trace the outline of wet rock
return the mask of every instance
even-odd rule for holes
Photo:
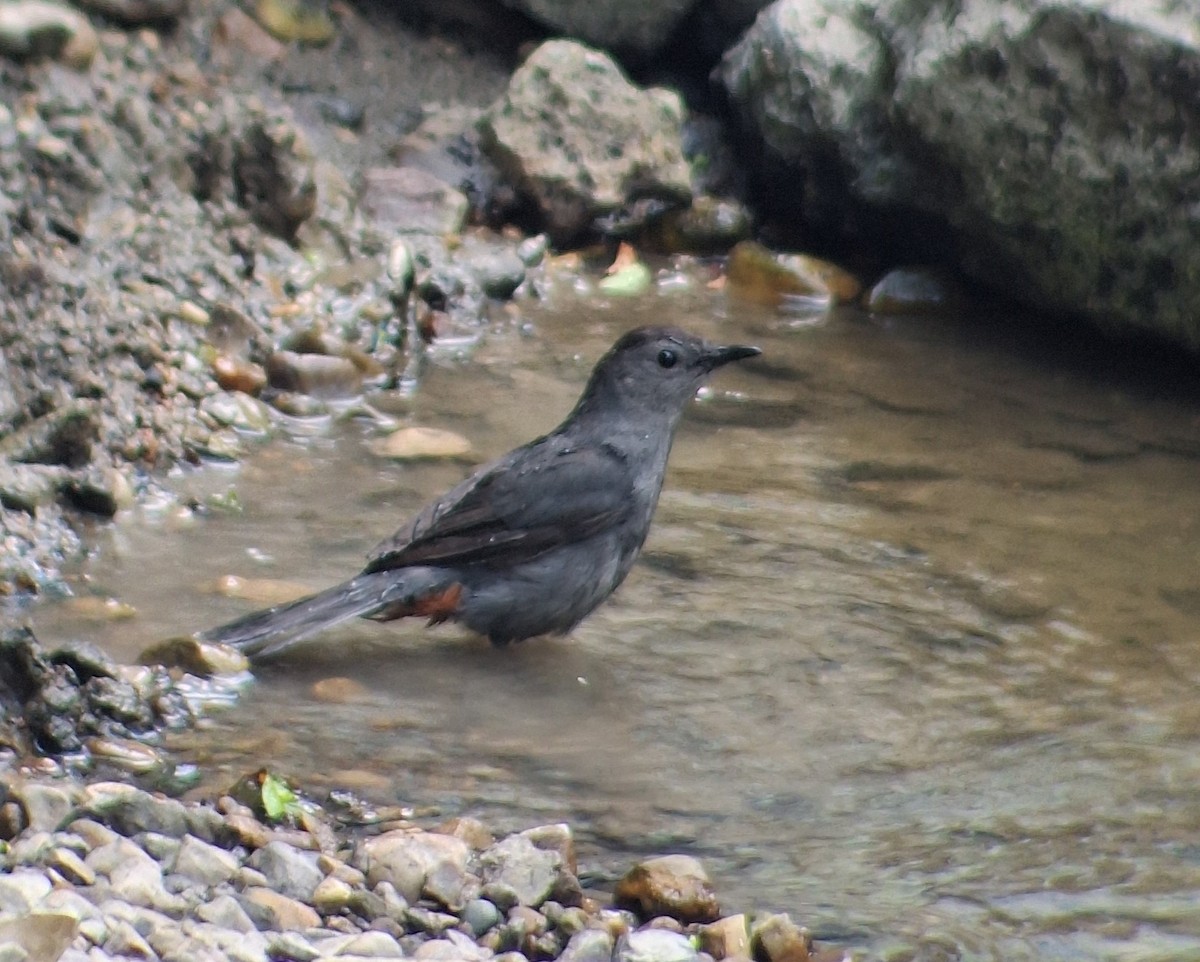
[[[129,619],[137,616],[137,608],[118,599],[95,596],[81,596],[68,600],[67,605],[72,614],[82,619],[98,622],[109,622]]]
[[[320,925],[320,917],[313,908],[297,900],[263,887],[254,886],[244,889],[238,897],[239,903],[260,930],[281,931],[301,931]]]
[[[342,677],[332,677],[319,680],[312,685],[310,691],[316,700],[332,704],[346,704],[363,699],[368,693],[367,688],[361,683],[353,679]]]
[[[272,353],[267,360],[266,369],[269,383],[272,387],[285,391],[291,391],[326,399],[350,397],[361,392],[363,379],[361,371],[351,360],[343,357],[280,350]]]
[[[211,586],[211,590],[224,597],[245,599],[264,606],[272,606],[292,601],[309,593],[310,589],[295,582],[266,578],[245,578],[234,575],[228,575],[218,578]]]
[[[296,962],[312,962],[322,954],[305,938],[294,932],[284,932],[271,938],[267,946],[267,957],[273,960]],[[323,941],[322,949],[327,947]]]
[[[700,956],[688,937],[682,934],[662,929],[648,928],[629,933],[617,946],[613,962],[699,962]]]
[[[238,859],[228,851],[200,840],[190,835],[186,834],[171,864],[172,871],[201,886],[211,887],[233,878],[239,867]]]
[[[702,195],[694,198],[688,207],[668,211],[656,226],[654,236],[659,246],[669,253],[679,252],[703,255],[723,253],[750,236],[752,224],[751,214],[745,205],[732,199]]]
[[[544,233],[525,238],[518,246],[516,253],[526,267],[535,267],[543,261],[549,248],[549,239]]]
[[[466,871],[471,849],[460,839],[434,833],[413,833],[398,829],[364,841],[356,849],[354,865],[366,873],[368,884],[373,886],[382,881],[390,882],[409,903],[414,902],[424,894],[437,899],[444,905],[460,909],[465,902],[472,876]],[[431,879],[434,891],[428,891]]]
[[[46,57],[57,58],[78,69],[86,68],[93,60],[99,46],[97,34],[84,16],[66,5],[38,0],[18,0],[0,5],[0,54],[19,59]]]
[[[297,42],[323,45],[333,39],[336,30],[326,0],[256,0],[255,15],[259,22],[277,39],[286,42]]]
[[[401,428],[386,436],[370,442],[369,448],[376,456],[400,460],[450,459],[468,457],[472,452],[471,444],[465,437],[446,430],[419,426]]]
[[[667,855],[646,860],[634,866],[618,883],[614,891],[614,899],[618,905],[633,909],[643,918],[665,915],[683,922],[711,922],[719,916],[719,906],[709,878],[702,864],[694,857],[683,855]]]
[[[260,435],[267,433],[272,424],[269,408],[262,402],[249,396],[250,392],[244,393],[232,393],[222,392],[205,397],[200,404],[200,410],[218,425],[231,427],[242,432]],[[263,383],[266,381],[266,373],[262,372]],[[263,384],[258,384],[256,389],[261,389]]]
[[[200,641],[194,637],[182,636],[165,640],[146,649],[137,657],[141,664],[177,668],[200,678],[235,675],[248,671],[249,663],[245,655],[233,648],[216,643]]]
[[[234,144],[232,169],[237,200],[262,228],[286,240],[294,239],[298,228],[315,212],[317,196],[312,157],[298,129],[286,123],[267,124],[255,123]]]
[[[84,746],[97,760],[101,760],[115,768],[135,774],[143,774],[164,770],[167,764],[162,754],[154,747],[129,739],[93,737],[84,740]]]
[[[551,40],[538,47],[515,72],[503,97],[485,113],[480,125],[484,150],[519,193],[531,199],[547,232],[558,242],[568,241],[586,229],[595,217],[617,210],[632,199],[654,197],[683,202],[690,198],[689,173],[682,151],[683,107],[678,95],[661,89],[640,90],[632,85],[608,56],[568,40]]]
[[[751,949],[747,916],[739,914],[720,919],[699,929],[699,947],[719,962],[724,959],[741,958],[749,958]]]
[[[525,279],[525,264],[518,254],[511,250],[503,250],[491,254],[475,257],[471,260],[471,268],[476,275],[485,294],[490,297],[501,300],[508,300]]]
[[[908,315],[912,314],[933,315],[952,313],[960,309],[962,305],[961,291],[941,273],[931,268],[898,268],[891,270],[872,286],[865,299],[865,305],[872,313],[884,315]]]
[[[754,958],[763,962],[808,962],[811,948],[811,939],[806,929],[797,926],[787,914],[773,914],[757,920],[751,930],[751,945]]]
[[[754,241],[743,241],[735,246],[728,257],[727,274],[730,290],[746,300],[770,306],[785,304],[789,298],[800,297],[818,298],[830,304],[847,303],[858,297],[862,286],[852,274],[828,262],[803,254],[776,254]]]
[[[1097,5],[1086,2],[1042,3],[1002,0],[957,8],[952,2],[876,4],[867,18],[859,7],[829,0],[783,0],[768,7],[724,58],[720,71],[731,102],[765,145],[765,153],[806,177],[802,192],[790,174],[770,178],[780,187],[764,206],[793,205],[786,217],[821,232],[864,210],[906,212],[886,222],[908,232],[899,242],[931,256],[952,248],[969,277],[1047,312],[1064,312],[1134,332],[1150,330],[1194,346],[1200,341],[1200,258],[1192,213],[1178,202],[1178,172],[1198,166],[1195,111],[1177,112],[1177,90],[1187,90],[1200,63],[1191,7],[1172,3]]]
[[[67,479],[62,488],[63,495],[76,509],[111,519],[122,509],[131,507],[135,500],[134,489],[121,469],[94,466],[84,474]]]
[[[252,854],[247,861],[248,865],[262,872],[268,884],[276,891],[301,901],[310,902],[317,887],[324,877],[324,873],[317,867],[315,853],[301,851],[280,841],[274,841]]]
[[[432,174],[415,167],[400,166],[368,168],[363,175],[362,206],[378,227],[408,234],[428,234],[440,236],[460,233],[463,228],[470,204],[465,195]]]

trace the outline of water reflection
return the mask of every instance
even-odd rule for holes
[[[761,362],[722,374],[682,429],[647,557],[620,592],[567,640],[538,640],[500,652],[453,630],[361,624],[265,675],[246,701],[178,744],[222,785],[248,767],[266,763],[313,785],[351,785],[369,797],[482,815],[503,828],[568,817],[580,828],[586,860],[603,877],[639,851],[678,847],[709,858],[728,908],[784,908],[815,929],[902,959],[1187,959],[1200,957],[1200,801],[1200,709],[1196,708],[1200,417],[1192,397],[1028,349],[1019,330],[911,320],[880,325],[851,314],[804,326],[703,293],[607,307],[553,302],[530,312],[534,336],[497,332],[470,361],[441,358],[417,398],[419,421],[463,432],[489,457],[550,427],[569,409],[592,362],[624,327],[669,319],[765,348]],[[334,438],[278,445],[259,452],[237,477],[244,515],[214,515],[180,531],[158,522],[113,530],[89,572],[95,588],[138,606],[137,623],[106,626],[104,643],[127,658],[152,638],[218,622],[245,608],[199,587],[227,572],[327,585],[359,568],[364,553],[414,508],[461,476],[459,465],[382,465],[364,452],[360,428],[350,426]],[[312,684],[334,674],[356,679],[363,694],[341,705],[318,700]],[[86,632],[65,609],[39,611],[37,629],[47,642]],[[229,480],[212,472],[177,479],[200,498]]]

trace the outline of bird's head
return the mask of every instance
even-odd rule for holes
[[[607,411],[658,412],[673,422],[712,372],[727,363],[755,356],[761,353],[757,347],[734,345],[717,345],[681,329],[672,327],[641,327],[624,334],[598,363],[593,371],[577,410]]]

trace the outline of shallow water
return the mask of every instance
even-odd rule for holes
[[[569,818],[578,830],[585,863],[603,877],[643,851],[692,850],[710,865],[726,909],[784,909],[818,933],[893,959],[1194,959],[1200,957],[1200,582],[1200,404],[1177,387],[1048,352],[1006,316],[983,321],[788,317],[734,304],[718,293],[677,290],[630,304],[559,293],[542,306],[524,306],[525,334],[506,321],[467,359],[435,359],[415,400],[415,420],[464,433],[488,457],[551,427],[570,407],[592,362],[625,327],[668,320],[765,349],[763,358],[722,374],[686,418],[646,555],[621,591],[567,639],[537,640],[499,652],[452,629],[357,624],[265,673],[240,704],[176,743],[221,785],[264,763],[311,788],[351,786],[370,799],[479,815],[503,829]],[[236,482],[244,513],[213,513],[190,522],[151,510],[102,534],[82,588],[136,605],[135,621],[87,625],[69,604],[35,612],[35,628],[45,643],[90,636],[127,659],[155,638],[210,625],[248,609],[206,589],[224,573],[299,581],[316,589],[348,575],[405,514],[461,476],[461,464],[385,465],[365,452],[366,426],[352,423],[324,435],[260,448],[236,474],[218,469],[174,478],[175,489],[201,499]],[[361,683],[363,695],[342,705],[319,701],[312,683],[339,674]]]

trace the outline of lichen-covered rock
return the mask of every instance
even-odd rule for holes
[[[907,256],[936,258],[954,249],[970,277],[1039,308],[1086,316],[1095,322],[1127,330],[1152,330],[1195,347],[1200,345],[1200,224],[1194,215],[1195,171],[1200,165],[1200,108],[1189,94],[1200,71],[1200,47],[1191,8],[1164,0],[1135,4],[1064,0],[901,0],[878,4],[850,4],[828,0],[782,0],[765,10],[723,62],[720,72],[733,103],[782,167],[769,174],[774,212],[816,231],[889,225],[902,231]]]
[[[689,171],[682,149],[683,104],[677,94],[661,89],[643,90],[633,86],[610,57],[573,41],[553,40],[540,45],[514,74],[507,90],[481,120],[483,148],[520,193],[532,201],[547,231],[559,242],[570,240],[587,228],[595,217],[616,210],[634,198],[654,196],[685,203],[690,197]]]

